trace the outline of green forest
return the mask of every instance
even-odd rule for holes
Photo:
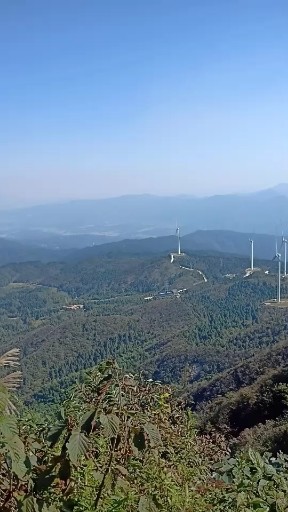
[[[0,509],[4,511],[143,511],[281,511],[288,510],[287,488],[288,484],[288,310],[285,305],[288,289],[285,279],[282,280],[283,307],[268,302],[276,298],[276,266],[274,262],[260,261],[254,273],[247,275],[248,260],[242,257],[191,252],[171,263],[167,255],[105,257],[98,259],[43,263],[29,261],[0,267],[0,464]]]

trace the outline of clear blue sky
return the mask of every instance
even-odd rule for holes
[[[69,198],[102,197],[127,193],[188,194],[206,194],[255,190],[288,180],[288,0],[3,0],[0,4],[0,49],[1,69],[0,92],[0,196],[3,202],[36,202]]]

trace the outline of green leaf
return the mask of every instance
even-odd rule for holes
[[[259,483],[258,484],[258,491],[261,496],[262,491],[263,491],[265,486],[268,484],[267,480],[264,479],[260,479]]]
[[[251,472],[249,467],[247,466],[245,466],[243,471],[244,475],[250,479],[251,477]]]
[[[161,436],[159,431],[155,425],[151,423],[147,423],[144,425],[144,429],[150,441],[152,447],[158,446],[162,444]]]
[[[5,415],[1,417],[0,418],[0,432],[6,439],[18,435],[18,427],[16,417],[11,415]]]
[[[125,479],[121,477],[118,477],[116,483],[117,487],[121,488],[123,490],[127,493],[129,491],[130,487],[130,486],[129,482]]]
[[[142,451],[145,450],[146,446],[146,443],[144,431],[142,429],[138,429],[140,430],[136,431],[133,437],[133,444],[138,451]]]
[[[155,504],[152,498],[150,497],[141,496],[138,506],[138,511],[141,512],[157,512],[159,509]]]
[[[5,448],[11,459],[12,471],[21,479],[23,479],[26,473],[29,466],[29,459],[26,460],[26,457],[24,445],[18,435],[13,434],[15,424],[11,423],[10,425],[10,418],[7,418],[7,423],[3,422],[2,425],[2,430],[1,434],[4,441]],[[12,430],[10,428],[12,425]]]
[[[92,429],[93,424],[97,410],[94,408],[93,410],[89,410],[83,417],[81,423],[81,431],[83,431],[87,433],[88,434],[90,434]]]
[[[5,388],[0,386],[0,412],[2,412],[2,413],[8,410],[12,412],[15,411],[15,408],[11,402],[7,391]]]
[[[60,422],[65,421],[65,411],[63,407],[61,407],[59,411],[58,416]]]
[[[35,450],[42,450],[43,448],[42,443],[41,445],[38,441],[34,441],[31,445]]]
[[[75,431],[72,431],[71,435],[67,444],[67,449],[71,462],[76,465],[80,457],[86,455],[87,452],[89,447],[89,442],[85,434],[84,433],[77,430],[73,430]]]
[[[101,482],[103,478],[103,473],[99,471],[93,471],[93,474],[94,478],[97,482]]]
[[[30,465],[32,467],[33,467],[37,466],[38,462],[38,460],[35,454],[32,453],[29,457]]]
[[[124,467],[120,465],[117,465],[116,468],[122,476],[123,476],[127,477],[129,474],[128,470]]]
[[[236,498],[237,505],[237,509],[240,509],[241,511],[240,507],[245,505],[246,501],[247,501],[247,497],[245,492],[244,491],[237,493],[237,500]]]
[[[220,470],[222,473],[231,472],[231,470],[234,468],[231,468],[230,464],[226,463],[221,466]]]
[[[30,497],[25,498],[23,502],[20,510],[23,512],[39,512],[39,509],[36,501],[34,497],[32,496],[28,496]]]
[[[44,504],[41,512],[59,512],[59,510],[53,505],[48,506],[45,504]]]
[[[23,480],[28,470],[28,468],[26,465],[24,460],[22,459],[14,459],[16,458],[12,459],[12,470],[15,475],[21,480]],[[28,463],[29,465],[29,460]]]
[[[60,438],[66,427],[66,423],[64,422],[62,422],[57,424],[53,427],[51,429],[48,433],[47,438],[47,440],[50,445],[50,447],[54,447],[56,445]]]
[[[250,448],[249,447],[248,454],[250,459],[254,466],[259,469],[263,469],[264,465],[264,462],[260,454],[259,453],[254,451]]]
[[[253,500],[252,498],[251,505],[252,503],[253,507],[255,506],[259,507],[257,506],[263,506],[263,500],[260,498],[254,498]]]
[[[106,415],[102,414],[100,416],[100,421],[104,429],[105,434],[109,437],[116,437],[119,431],[120,421],[119,423],[119,418],[114,414],[110,414]]]

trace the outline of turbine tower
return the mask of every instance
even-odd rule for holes
[[[249,242],[250,240],[251,248],[251,269],[253,272],[254,268],[254,240],[250,239]]]
[[[276,240],[276,251],[273,261],[276,260],[278,261],[278,279],[277,296],[277,302],[280,303],[281,301],[281,255],[278,251],[277,242]]]
[[[282,243],[281,248],[282,248],[284,244],[284,277],[286,277],[287,273],[287,245],[288,241],[283,235],[282,237]]]
[[[180,234],[180,230],[179,225],[176,229],[176,233],[178,240],[178,255],[181,255],[181,245]]]

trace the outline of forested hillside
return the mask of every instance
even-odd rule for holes
[[[281,318],[277,316],[274,323],[260,333],[261,347],[265,346],[267,335],[273,338],[275,343],[271,348],[259,348],[254,356],[224,372],[209,381],[193,384],[186,396],[191,407],[196,409],[200,414],[202,428],[209,431],[211,427],[232,436],[234,448],[248,445],[263,451],[268,450],[276,453],[280,450],[287,452],[288,448],[288,424],[287,420],[288,406],[288,352],[287,315]]]
[[[13,240],[8,239],[0,237],[0,265],[6,265],[10,263],[30,261],[40,261],[44,262],[53,261],[64,259],[68,256],[68,252],[63,250],[54,250],[46,248],[42,248],[36,245],[31,245]]]
[[[44,501],[49,509],[56,504],[56,510],[90,510],[95,495],[83,491],[84,480],[88,477],[99,492],[99,510],[123,511],[150,510],[183,510],[182,491],[191,483],[191,499],[198,511],[211,509],[230,512],[238,501],[237,473],[241,479],[248,471],[257,472],[259,479],[251,481],[245,499],[273,503],[274,490],[279,488],[280,483],[267,484],[267,495],[259,492],[259,481],[269,477],[258,468],[273,468],[273,460],[253,451],[241,455],[239,450],[250,446],[262,453],[270,449],[276,456],[279,449],[288,452],[287,434],[288,392],[288,311],[287,307],[288,289],[286,279],[282,278],[282,308],[275,303],[264,304],[276,296],[277,266],[273,261],[258,261],[259,266],[252,274],[247,271],[247,258],[212,254],[188,253],[171,261],[168,255],[107,257],[76,261],[42,263],[36,262],[16,263],[0,267],[0,345],[2,353],[19,348],[23,378],[19,392],[20,406],[25,418],[18,426],[12,425],[14,435],[25,437],[25,442],[8,438],[2,432],[0,410],[0,440],[7,454],[16,441],[21,450],[16,454],[11,475],[2,472],[3,479],[9,478],[14,491],[1,500],[8,503],[6,510],[40,510]],[[108,486],[95,484],[92,459],[99,448],[94,444],[94,420],[96,416],[106,432],[106,422],[114,437],[119,426],[128,446],[135,446],[139,450],[139,443],[146,443],[147,464],[156,439],[168,437],[175,448],[182,437],[189,439],[191,454],[183,447],[181,464],[173,458],[173,469],[180,486],[161,501],[150,501],[151,489],[145,469],[131,493],[118,488],[115,504]],[[106,398],[106,375],[102,384],[92,368],[107,359],[117,361],[126,376],[132,372],[146,383],[132,401],[131,406],[139,416],[138,432],[142,439],[134,441],[126,430],[121,401],[111,403],[110,390]],[[64,467],[78,480],[73,499],[55,493],[49,482],[59,478],[64,489],[70,484],[62,471]],[[100,416],[88,408],[90,385],[105,396]],[[132,449],[127,451],[127,458],[122,459],[115,446],[112,451],[122,468],[119,474],[129,476]],[[191,467],[202,463],[203,473],[195,488],[195,474],[191,481]],[[151,435],[145,429],[162,407],[161,419]],[[144,417],[140,409],[152,395],[158,397]],[[174,419],[168,413],[171,406],[176,411],[180,430],[174,433]],[[44,467],[48,476],[46,492],[38,480]],[[27,467],[25,449],[34,452],[33,466]],[[56,422],[55,413],[61,407],[55,428],[49,433],[44,425]],[[53,470],[51,460],[60,448],[62,454]],[[75,401],[75,382],[80,402],[87,405],[80,410]],[[286,459],[279,458],[277,463],[286,476]],[[167,451],[162,452],[164,476],[167,470]],[[235,493],[230,495],[222,483],[228,480]],[[117,388],[119,381],[116,363],[110,363],[106,369],[113,365]],[[42,443],[35,452],[31,444],[35,438]],[[108,462],[109,450],[102,453],[101,463]],[[81,477],[76,475],[78,460],[82,462]],[[25,488],[25,500],[19,492],[20,481]],[[219,463],[215,486],[211,483],[215,477],[215,463]],[[225,461],[225,455],[231,453],[237,457]],[[83,448],[73,448],[77,438]],[[198,493],[198,486],[204,484],[205,492]],[[26,481],[26,476],[33,485],[33,493]],[[3,400],[0,381],[0,407]],[[143,492],[139,493],[140,479]]]
[[[144,372],[146,377],[177,386],[179,393],[185,395],[193,408],[205,409],[203,422],[227,424],[226,392],[240,392],[239,400],[242,404],[242,387],[258,385],[257,380],[265,374],[268,366],[272,371],[286,365],[285,346],[287,333],[288,309],[266,306],[264,302],[276,296],[277,268],[274,262],[259,261],[259,268],[251,276],[246,273],[247,262],[245,258],[212,254],[188,253],[171,263],[168,255],[161,256],[107,257],[76,261],[41,263],[30,262],[7,265],[0,268],[0,342],[2,351],[9,350],[16,346],[20,348],[23,374],[22,396],[26,403],[59,401],[64,392],[85,370],[110,357],[116,358],[127,371]],[[288,288],[283,278],[282,295],[288,297]],[[212,399],[212,414],[219,410],[217,418],[210,414],[209,403]],[[219,395],[225,396],[222,413],[222,403],[218,404]],[[237,431],[231,426],[232,435],[242,433],[242,427]]]
[[[180,383],[188,378],[197,381],[222,371],[251,356],[262,346],[269,346],[277,341],[270,331],[275,322],[275,310],[265,308],[262,302],[275,296],[275,275],[265,275],[266,262],[261,263],[263,270],[245,278],[246,260],[241,258],[198,255],[190,253],[171,264],[169,256],[150,258],[108,258],[75,262],[42,264],[38,263],[13,264],[0,269],[0,291],[1,345],[4,351],[16,345],[21,349],[24,378],[23,394],[27,398],[37,397],[45,400],[55,395],[58,382],[111,356],[121,360],[127,369],[135,371],[145,370],[148,376],[167,382]],[[284,320],[286,310],[276,312]],[[275,267],[270,263],[272,272]]]

